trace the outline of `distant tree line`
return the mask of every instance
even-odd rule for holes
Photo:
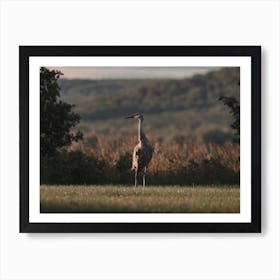
[[[128,113],[132,112],[139,111],[145,115],[153,115],[165,113],[173,114],[179,112],[185,112],[187,116],[190,114],[194,120],[203,112],[220,112],[224,109],[217,103],[217,99],[221,96],[231,96],[239,100],[239,88],[238,83],[240,76],[240,69],[237,67],[228,67],[202,75],[196,75],[190,78],[178,80],[170,79],[120,80],[102,80],[98,81],[82,80],[60,80],[61,93],[64,99],[78,104],[77,111],[84,120],[103,120],[105,124],[106,121],[122,115],[126,112]],[[209,118],[206,118],[204,123],[209,124]]]

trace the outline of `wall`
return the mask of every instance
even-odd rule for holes
[[[1,78],[0,85],[1,142],[0,237],[0,279],[198,279],[280,279],[279,258],[280,223],[279,210],[279,61],[280,40],[279,19],[280,4],[278,0],[212,1],[108,1],[13,1],[1,0],[0,5]],[[262,76],[262,117],[263,201],[263,234],[19,234],[19,209],[18,108],[18,45],[238,45],[263,45]]]

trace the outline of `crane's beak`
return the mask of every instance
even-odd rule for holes
[[[134,118],[134,115],[129,116],[125,117],[125,119],[132,118]]]

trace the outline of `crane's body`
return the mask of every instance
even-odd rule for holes
[[[143,188],[145,185],[145,177],[147,170],[149,164],[152,158],[153,154],[153,148],[152,146],[145,135],[142,128],[143,117],[140,113],[136,113],[133,115],[126,118],[133,118],[138,119],[138,143],[135,147],[133,151],[132,165],[132,169],[135,173],[135,188],[137,185],[137,179],[138,175],[142,175],[143,181]]]

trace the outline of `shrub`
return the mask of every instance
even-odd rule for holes
[[[86,155],[79,151],[66,152],[64,151],[57,153],[51,157],[46,157],[41,159],[41,184],[97,184],[105,182],[106,176],[104,179],[104,175],[106,171],[106,163],[103,161],[92,156]]]

